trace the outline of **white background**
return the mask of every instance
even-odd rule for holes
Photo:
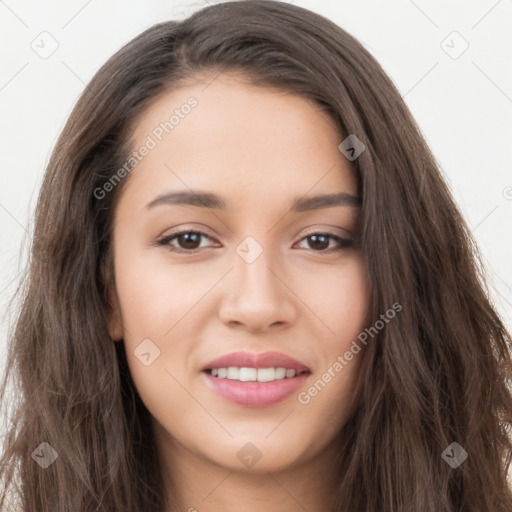
[[[491,280],[490,292],[508,327],[512,329],[512,222],[512,179],[511,164],[512,124],[512,0],[446,1],[406,0],[374,1],[294,0],[295,4],[311,9],[329,18],[356,37],[378,60],[402,93],[441,166],[445,177],[480,246]],[[8,302],[14,291],[24,264],[32,230],[32,216],[42,178],[51,150],[76,100],[97,69],[118,49],[145,29],[158,22],[183,17],[208,2],[112,0],[31,1],[0,0],[0,108],[1,112],[0,145],[0,309],[2,316],[0,327],[0,362],[2,369],[7,345]],[[54,38],[59,48],[45,60],[32,49],[46,37],[46,49]],[[463,40],[453,35],[456,30],[470,45],[458,58],[450,57],[462,48]]]

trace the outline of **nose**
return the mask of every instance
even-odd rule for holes
[[[219,316],[222,322],[231,327],[237,327],[256,332],[264,332],[272,328],[285,328],[293,323],[297,315],[296,306],[293,299],[295,296],[275,262],[270,260],[270,251],[263,250],[257,259],[249,263],[235,252],[233,265],[235,267],[224,284],[227,290],[222,299],[219,312]]]

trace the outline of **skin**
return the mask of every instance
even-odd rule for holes
[[[262,408],[243,407],[225,400],[205,384],[200,368],[215,358],[241,349],[253,352],[280,351],[305,363],[313,371],[300,391],[307,390],[349,347],[366,325],[369,302],[368,285],[361,252],[356,246],[329,253],[340,244],[332,237],[316,243],[306,236],[326,232],[353,240],[357,237],[358,209],[346,205],[296,213],[289,212],[293,198],[341,191],[357,196],[356,180],[349,161],[337,149],[342,139],[329,118],[312,102],[294,94],[245,84],[236,75],[222,74],[207,86],[209,77],[160,96],[141,116],[132,132],[135,149],[143,145],[149,133],[193,95],[199,104],[132,170],[116,208],[113,234],[115,286],[111,293],[114,309],[110,324],[111,338],[123,341],[133,381],[151,416],[168,492],[178,497],[176,506],[170,502],[166,511],[266,511],[327,510],[341,476],[334,466],[338,433],[353,409],[352,394],[363,350],[306,405],[299,403],[296,392],[278,404]],[[163,204],[147,210],[145,206],[163,192],[193,189],[221,194],[228,206],[225,211],[192,206]],[[204,231],[208,236],[188,241],[176,238],[166,247],[154,243],[175,228]],[[235,250],[248,235],[254,238],[264,251],[250,265]],[[133,352],[147,338],[161,351],[158,357],[146,367]],[[261,453],[260,461],[248,468],[236,455],[249,442]]]

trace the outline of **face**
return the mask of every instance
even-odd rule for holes
[[[119,314],[112,318],[110,328],[113,339],[123,339],[130,371],[139,395],[152,416],[160,451],[173,456],[180,453],[236,471],[278,471],[332,453],[332,444],[350,414],[353,389],[362,357],[362,350],[339,369],[341,359],[364,328],[369,299],[363,257],[357,246],[358,205],[347,196],[357,196],[356,180],[349,163],[337,148],[342,140],[331,121],[313,103],[296,95],[248,85],[224,73],[204,89],[209,80],[164,94],[141,116],[134,130],[134,148],[150,147],[130,173],[116,208],[113,236],[115,279],[114,300]],[[215,194],[188,203],[173,194],[178,192]],[[337,204],[306,201],[313,197],[340,193]],[[172,130],[165,123],[175,110]]]

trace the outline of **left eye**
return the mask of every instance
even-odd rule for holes
[[[211,238],[206,234],[199,231],[184,231],[165,236],[157,241],[157,245],[165,245],[169,246],[172,251],[180,252],[181,251],[176,251],[175,247],[170,243],[175,239],[179,242],[180,246],[178,249],[185,249],[181,252],[187,252],[194,251],[200,247],[195,247],[198,241],[200,242],[202,237]],[[181,244],[185,244],[184,246]]]
[[[195,252],[202,247],[196,244],[200,244],[202,237],[211,238],[205,233],[198,231],[183,231],[177,233],[171,234],[161,238],[155,244],[159,246],[167,245],[172,252],[181,252],[190,253]],[[300,240],[309,240],[309,245],[321,250],[314,249],[314,252],[320,252],[327,253],[344,250],[343,249],[354,246],[353,240],[342,238],[331,233],[312,233]],[[331,240],[336,241],[340,247],[328,249]],[[170,242],[175,241],[179,244],[178,248]]]

